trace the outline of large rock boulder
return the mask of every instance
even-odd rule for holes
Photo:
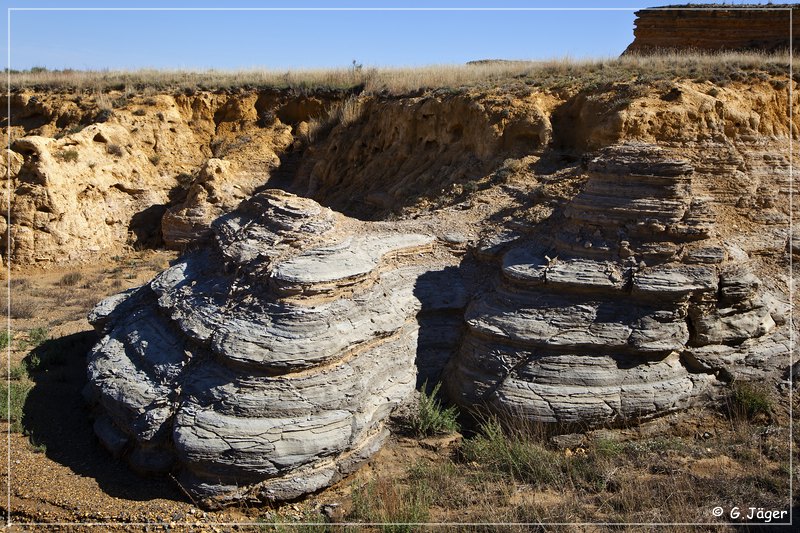
[[[589,178],[583,190],[566,207],[561,218],[557,216],[527,239],[522,239],[502,254],[498,286],[475,299],[466,310],[467,336],[445,375],[450,396],[465,409],[483,408],[532,420],[587,427],[642,420],[682,408],[709,396],[718,378],[731,379],[731,365],[753,356],[752,340],[774,332],[780,313],[775,301],[762,293],[759,280],[742,260],[732,262],[724,245],[712,235],[714,217],[706,201],[691,192],[692,167],[684,161],[669,157],[653,145],[631,144],[607,148],[588,164]],[[786,354],[786,346],[773,338],[769,358]],[[763,368],[777,367],[762,358],[759,362]]]
[[[389,413],[415,389],[418,324],[415,318],[424,303],[417,277],[431,267],[415,266],[432,246],[432,236],[394,231],[386,225],[362,223],[337,214],[311,201],[270,189],[251,198],[237,210],[214,221],[212,245],[185,256],[146,285],[99,303],[89,318],[103,336],[89,354],[87,396],[96,411],[95,431],[105,446],[143,472],[180,471],[180,482],[193,496],[207,505],[243,500],[266,501],[291,499],[334,483],[375,452],[387,436],[385,422]]]

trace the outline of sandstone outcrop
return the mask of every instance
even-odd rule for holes
[[[495,251],[500,256],[500,276],[495,288],[474,300],[466,310],[467,334],[461,349],[445,373],[447,390],[457,403],[468,410],[480,407],[533,420],[585,427],[642,420],[690,405],[711,396],[725,356],[742,362],[756,343],[785,320],[784,310],[761,290],[761,281],[740,258],[730,261],[727,247],[714,235],[714,215],[707,201],[692,191],[692,165],[653,146],[636,143],[609,147],[588,163],[589,178],[582,192],[566,205],[561,219],[556,214],[542,230]],[[773,358],[765,367],[777,368],[780,357],[788,356],[787,345],[772,341],[768,355]]]
[[[87,397],[95,407],[95,433],[109,450],[126,458],[138,471],[159,472],[179,469],[181,484],[207,506],[242,500],[267,501],[291,499],[329,485],[351,471],[378,449],[388,434],[384,424],[391,410],[415,389],[419,313],[463,306],[463,299],[438,296],[439,283],[418,283],[420,275],[438,271],[427,258],[435,240],[428,235],[402,232],[380,223],[361,223],[330,211],[314,202],[272,189],[259,193],[213,223],[210,244],[183,257],[148,284],[99,303],[89,318],[103,337],[89,355]]]
[[[640,10],[636,12],[634,40],[623,53],[649,53],[673,50],[690,50],[709,51],[742,50],[783,51],[793,45],[795,50],[800,49],[798,45],[790,41],[790,35],[796,35],[800,27],[800,10],[793,4],[746,5],[688,4]]]
[[[369,216],[409,204],[450,184],[479,179],[500,167],[504,159],[541,151],[550,143],[553,133],[549,115],[558,101],[554,95],[543,92],[511,99],[495,95],[430,95],[385,101],[378,98],[364,98],[358,108],[359,114],[346,126],[335,127],[328,137],[307,151],[294,179],[294,188],[302,194],[325,202],[339,210]]]
[[[11,94],[11,170],[0,175],[0,187],[11,191],[10,251],[13,265],[87,260],[101,252],[121,253],[122,248],[160,245],[162,216],[171,207],[164,235],[172,247],[182,247],[188,239],[204,233],[211,220],[233,208],[269,179],[271,172],[280,165],[279,155],[293,142],[291,127],[276,119],[265,125],[257,112],[280,111],[281,99],[260,98],[256,92],[245,97],[203,93],[195,95],[140,97],[101,109],[76,97],[44,100],[32,94]],[[5,231],[0,243],[5,257],[7,246]],[[3,223],[8,223],[3,209]]]
[[[696,166],[696,189],[773,227],[788,217],[788,135],[800,126],[800,118],[788,119],[790,79],[760,72],[744,81],[720,83],[683,79],[653,84],[631,81],[557,91],[525,83],[524,89],[458,92],[432,91],[401,96],[361,95],[245,90],[230,94],[196,91],[191,94],[135,96],[113,93],[94,96],[18,93],[10,96],[11,173],[0,175],[0,188],[11,192],[11,257],[13,265],[84,260],[102,253],[118,254],[126,248],[165,244],[178,249],[207,232],[210,221],[265,185],[288,189],[354,216],[373,220],[404,209],[420,210],[435,204],[451,190],[475,190],[479,184],[502,181],[505,161],[594,150],[631,139],[678,149]],[[6,234],[1,234],[0,253],[7,253]],[[317,133],[309,144],[313,123]]]

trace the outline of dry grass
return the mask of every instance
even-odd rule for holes
[[[321,70],[272,71],[268,70],[241,70],[235,71],[213,70],[198,72],[178,70],[94,71],[63,70],[57,71],[15,72],[11,76],[12,90],[43,89],[103,93],[112,90],[133,94],[149,90],[191,91],[242,88],[278,88],[308,91],[319,89],[362,89],[367,93],[405,94],[425,89],[454,89],[468,87],[491,87],[499,85],[530,85],[558,88],[567,85],[581,85],[619,81],[680,78],[731,81],[761,73],[773,76],[788,74],[789,59],[786,53],[771,54],[751,52],[709,54],[673,52],[655,55],[579,60],[564,58],[541,61],[489,61],[466,65],[437,65],[415,68],[348,68]],[[103,102],[105,109],[113,107],[107,97]]]
[[[82,273],[75,271],[63,275],[60,279],[58,283],[59,286],[68,287],[74,286],[83,279]]]
[[[12,293],[11,304],[9,308],[6,298],[0,299],[0,315],[5,316],[9,316],[14,319],[29,319],[37,317],[41,308],[40,302],[28,295]]]

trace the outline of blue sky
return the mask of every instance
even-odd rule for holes
[[[484,58],[541,59],[568,56],[576,58],[618,56],[633,39],[634,9],[677,2],[610,0],[604,2],[581,0],[434,0],[430,1],[304,0],[242,0],[90,1],[46,1],[0,0],[6,8],[55,7],[138,7],[311,7],[580,8],[625,8],[619,11],[341,11],[11,11],[11,68],[23,69],[41,65],[50,68],[107,69],[164,68],[205,69],[267,68],[280,70],[322,67],[346,67],[354,60],[367,66],[414,66],[430,64],[457,64]],[[7,33],[3,27],[2,57],[7,58]],[[727,3],[747,3],[742,0]]]

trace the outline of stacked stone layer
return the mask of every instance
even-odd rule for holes
[[[772,51],[787,50],[792,44],[796,50],[799,46],[790,42],[790,35],[796,35],[800,27],[797,7],[793,5],[723,6],[716,4],[686,6],[672,6],[640,10],[635,13],[634,42],[630,44],[624,53],[644,53],[671,50],[704,50],[709,51],[732,50],[757,50]]]
[[[403,256],[422,254],[431,247],[432,237],[417,234],[387,233],[348,220],[313,202],[276,191],[265,191],[214,223],[214,244],[183,257],[148,284],[100,303],[89,318],[104,336],[89,354],[87,396],[95,407],[97,435],[112,452],[124,456],[136,469],[147,472],[180,471],[180,481],[194,496],[209,505],[241,500],[287,500],[324,487],[350,472],[377,450],[388,434],[383,425],[390,411],[412,392],[416,383],[415,361],[419,326],[415,318],[422,305],[416,281],[422,270],[402,263]]]
[[[610,147],[589,163],[589,179],[584,189],[566,207],[558,230],[521,240],[502,255],[497,287],[474,300],[466,310],[467,335],[459,353],[451,362],[446,378],[450,396],[466,410],[482,406],[496,412],[538,421],[585,426],[609,425],[645,419],[688,406],[709,396],[720,366],[698,364],[698,359],[708,362],[723,349],[772,332],[782,313],[760,289],[761,282],[744,263],[730,262],[725,246],[712,237],[713,215],[705,199],[693,196],[691,184],[692,167],[684,161],[668,157],[654,145],[630,144]]]

